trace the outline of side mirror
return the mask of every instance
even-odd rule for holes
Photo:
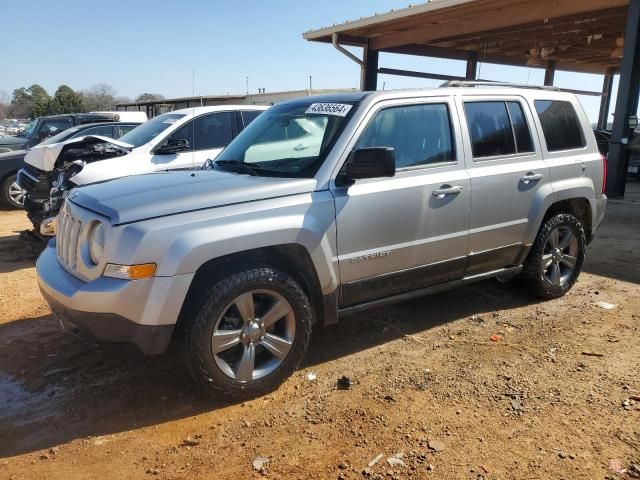
[[[171,139],[173,140],[168,140],[166,144],[161,146],[156,149],[155,154],[173,154],[185,151],[190,150],[190,144],[188,140],[184,139]]]
[[[352,183],[356,180],[361,179],[388,177],[394,177],[396,168],[394,149],[389,147],[374,147],[360,149],[353,151],[350,158],[345,165],[341,174],[343,180],[347,183]]]

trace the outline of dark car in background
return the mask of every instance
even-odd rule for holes
[[[92,113],[65,114],[41,117],[33,120],[25,130],[16,136],[6,135],[0,136],[0,153],[27,149],[69,128],[80,125],[107,122],[134,122],[141,123],[146,120],[146,114],[139,112],[96,112]]]
[[[27,150],[23,149],[16,151],[12,151],[5,153],[0,153],[0,199],[4,206],[15,208],[22,208],[25,199],[23,191],[17,183],[16,180],[17,171],[25,166],[24,160]],[[45,140],[42,144],[52,144],[87,135],[97,135],[117,139],[139,125],[141,122],[103,122],[101,123],[82,124],[71,128],[68,128],[53,136]]]
[[[628,142],[627,147],[628,158],[627,163],[627,175],[633,177],[640,178],[640,132],[635,130]],[[611,131],[602,129],[594,129],[594,132],[600,153],[607,157],[609,152],[610,147]]]

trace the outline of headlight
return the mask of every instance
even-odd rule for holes
[[[104,251],[105,239],[105,235],[103,223],[97,222],[92,229],[89,236],[89,255],[91,260],[95,265],[99,264],[102,259]]]

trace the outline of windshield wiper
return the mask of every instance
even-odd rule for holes
[[[214,165],[234,167],[237,167],[247,173],[253,176],[260,176],[259,172],[258,174],[259,167],[252,166],[243,161],[235,160],[218,160],[214,162]]]

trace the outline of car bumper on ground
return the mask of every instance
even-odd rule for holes
[[[144,354],[158,354],[166,351],[173,333],[175,323],[194,274],[169,277],[154,277],[150,279],[131,281],[102,277],[90,282],[83,282],[66,271],[57,260],[54,241],[52,241],[40,256],[36,266],[40,290],[64,328],[76,334],[94,340],[106,342],[123,342],[133,344]]]

